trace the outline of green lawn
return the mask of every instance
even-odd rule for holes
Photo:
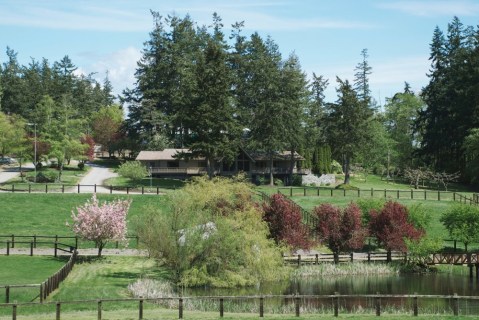
[[[83,205],[87,200],[91,198],[91,194],[46,194],[0,193],[0,200],[2,210],[0,228],[0,235],[51,235],[74,236],[73,232],[69,228],[66,223],[71,221],[71,211],[78,206]],[[142,215],[146,206],[165,208],[167,199],[163,196],[149,195],[119,195],[97,194],[99,201],[119,199],[131,199],[132,201],[129,213],[127,217],[130,233],[135,233],[132,229],[132,223],[137,215]],[[0,237],[0,242],[8,241],[8,238]]]
[[[56,184],[74,185],[78,183],[84,175],[86,175],[90,167],[85,166],[84,170],[80,170],[77,166],[70,165],[72,166],[64,166],[62,173],[62,177],[60,182],[56,182]],[[26,179],[22,181],[21,177],[17,177],[12,179],[5,183],[5,185],[10,185],[14,184],[20,188],[25,188],[25,185],[31,184]],[[51,174],[55,176],[59,176],[59,170],[55,168],[45,167],[37,171],[37,174],[41,172],[47,174]],[[34,169],[28,169],[28,171],[25,171],[26,177],[34,177],[35,173]],[[43,187],[45,183],[37,183]]]
[[[39,284],[44,281],[50,276],[63,267],[68,258],[58,258],[42,256],[6,256],[0,255],[0,286],[10,285],[22,285]],[[28,288],[10,288],[10,301],[28,302],[38,298],[39,292],[39,287],[32,287]],[[0,287],[0,303],[5,303],[5,289]]]

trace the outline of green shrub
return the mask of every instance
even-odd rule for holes
[[[84,170],[85,164],[84,162],[79,162],[78,165],[77,165],[80,170]]]
[[[294,174],[292,178],[292,186],[302,186],[302,175]]]
[[[274,178],[273,183],[274,181],[274,185],[278,186],[282,186],[284,185],[283,181],[279,178]]]
[[[371,210],[375,210],[379,212],[383,207],[385,203],[386,202],[382,199],[370,198],[361,198],[356,201],[357,204],[361,210],[363,223],[366,225],[369,223],[370,217],[370,212]]]
[[[335,160],[333,160],[331,164],[331,169],[332,173],[338,174],[342,174],[343,173],[342,166],[340,163]]]
[[[36,178],[36,182],[39,183],[50,183],[55,182],[58,177],[58,174],[54,171],[47,171],[43,172],[38,172]],[[26,179],[31,182],[35,181],[35,180],[34,176],[30,176]]]
[[[147,176],[148,172],[146,168],[138,161],[129,161],[119,166],[118,170],[118,174],[123,177],[133,180],[139,180]]]

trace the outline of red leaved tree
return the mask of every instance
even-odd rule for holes
[[[299,249],[310,249],[312,242],[309,237],[308,227],[302,223],[301,213],[301,209],[283,196],[282,194],[274,194],[270,199],[269,203],[263,203],[263,219],[268,224],[271,236],[278,243],[283,243],[289,246],[292,250]]]
[[[388,253],[388,261],[391,261],[391,251],[394,250],[405,252],[407,249],[404,239],[419,240],[424,234],[424,232],[414,227],[412,223],[408,222],[408,211],[406,207],[398,202],[388,201],[384,206],[381,211],[371,210],[369,227],[371,235],[376,237],[380,245],[386,249]]]
[[[339,263],[339,253],[361,248],[364,244],[364,241],[368,231],[361,225],[361,210],[356,204],[352,203],[342,210],[330,204],[322,204],[313,210],[319,220],[317,230],[320,241],[328,247],[333,253],[335,263]]]
[[[83,136],[80,140],[82,144],[86,144],[88,145],[88,149],[85,150],[85,152],[84,156],[86,156],[89,161],[93,161],[94,157],[94,150],[95,142],[92,136],[88,135]]]

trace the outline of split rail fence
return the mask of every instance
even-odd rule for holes
[[[48,184],[33,184],[0,184],[0,190],[5,192],[18,193],[97,193],[101,188],[104,193],[110,193],[143,194],[158,195],[163,194],[165,188],[143,186],[139,187],[133,186],[124,186],[102,185],[85,185],[77,184],[73,185],[63,184],[56,184],[52,183]]]
[[[341,314],[374,314],[378,316],[391,313],[416,316],[420,314],[433,315],[437,314],[444,315],[479,315],[478,304],[479,306],[479,296],[437,295],[420,295],[416,294],[406,295],[366,294],[362,295],[342,294],[337,293],[330,295],[278,295],[256,296],[206,296],[184,297],[142,298],[108,299],[68,301],[55,301],[39,303],[12,303],[0,304],[0,308],[10,308],[12,320],[16,320],[25,310],[41,306],[52,306],[51,312],[55,314],[57,320],[68,316],[62,313],[62,306],[69,305],[82,305],[83,310],[86,304],[92,306],[88,309],[100,320],[107,314],[106,305],[118,303],[129,303],[130,309],[136,309],[139,320],[145,318],[145,312],[149,313],[148,317],[159,317],[165,310],[145,308],[145,301],[157,304],[174,304],[179,319],[188,318],[188,312],[199,313],[193,308],[184,306],[199,301],[202,306],[208,304],[208,310],[218,312],[219,317],[223,317],[227,312],[256,314],[262,319],[268,312],[272,314],[271,304],[279,300],[285,309],[282,313],[286,315],[294,315],[299,318],[302,314],[333,315],[337,317]],[[249,303],[245,311],[234,310],[234,303]],[[112,310],[117,308],[107,308]]]
[[[419,190],[404,190],[372,189],[364,189],[350,190],[340,189],[305,187],[289,187],[287,188],[278,188],[277,192],[290,197],[295,196],[338,197],[336,196],[351,197],[369,197],[397,199],[427,200],[448,201],[454,201],[458,202],[479,205],[479,194],[472,194],[470,198],[457,192],[443,191]]]

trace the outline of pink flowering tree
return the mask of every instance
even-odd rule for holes
[[[105,202],[100,204],[95,193],[91,198],[82,206],[76,208],[77,214],[72,210],[72,218],[73,222],[72,229],[76,235],[85,240],[94,241],[98,249],[98,255],[100,258],[102,250],[109,241],[126,241],[127,226],[126,225],[126,218],[131,202],[130,200],[118,200],[109,202]]]

